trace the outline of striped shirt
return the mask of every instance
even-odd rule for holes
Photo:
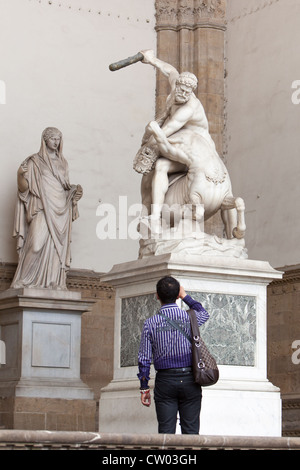
[[[160,312],[178,323],[188,336],[191,336],[191,330],[189,316],[187,312],[174,303],[174,304],[163,305],[160,309],[158,313],[146,320],[142,332],[140,346],[138,356],[138,364],[139,370],[138,377],[141,383],[141,388],[148,388],[148,382],[150,379],[150,370],[152,357],[155,370],[186,367],[190,367],[192,363],[191,343],[182,333],[169,324],[167,320],[159,315]],[[195,311],[199,326],[207,321],[209,317],[208,313],[199,302],[187,295],[183,300],[189,307]]]

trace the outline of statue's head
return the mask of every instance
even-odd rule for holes
[[[198,83],[197,77],[193,74],[189,72],[182,72],[178,77],[175,84],[175,101],[179,103],[183,103],[187,102],[193,92],[196,88]]]
[[[183,84],[187,86],[192,88],[193,92],[195,90],[198,84],[198,80],[196,76],[193,73],[189,72],[182,72],[179,76],[176,81],[176,84]]]
[[[46,146],[49,150],[58,152],[61,150],[62,144],[62,134],[60,130],[54,127],[48,127],[43,131],[42,136],[42,141],[44,141],[46,145]]]

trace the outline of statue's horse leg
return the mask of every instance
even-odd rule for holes
[[[225,228],[227,238],[235,238],[240,239],[244,238],[246,229],[245,220],[245,205],[243,199],[239,197],[236,198],[231,196],[225,198],[221,206],[221,213]]]

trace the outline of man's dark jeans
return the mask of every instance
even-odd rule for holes
[[[202,390],[200,385],[194,383],[191,368],[173,369],[161,370],[157,372],[155,381],[154,396],[158,425],[158,433],[174,434],[176,431],[177,413],[179,412],[181,430],[182,434],[199,434],[201,402],[202,398]]]

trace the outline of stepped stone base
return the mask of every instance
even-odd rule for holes
[[[267,437],[269,438],[260,437],[211,436],[188,435],[144,434],[118,434],[82,432],[15,431],[0,430],[0,449],[23,450],[40,449],[101,450],[117,451],[121,455],[119,450],[126,450],[130,449],[139,450],[149,450],[148,454],[153,456],[154,450],[163,450],[170,454],[174,451],[183,451],[185,455],[195,455],[195,451],[202,450],[300,450],[300,438]]]

